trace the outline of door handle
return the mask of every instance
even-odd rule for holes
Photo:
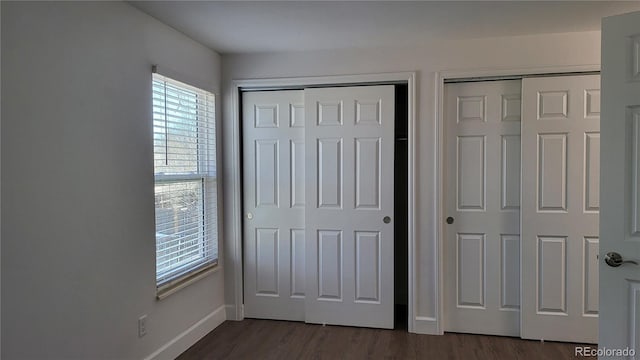
[[[605,259],[606,264],[612,267],[618,267],[622,265],[623,264],[628,263],[636,265],[639,263],[633,260],[624,260],[622,256],[619,253],[615,252],[610,252],[605,255]]]

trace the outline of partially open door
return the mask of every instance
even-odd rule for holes
[[[635,359],[640,355],[640,265],[640,209],[640,11],[628,14],[603,19],[602,43],[602,82],[601,171],[600,262],[600,302],[599,349],[631,349],[636,351]],[[604,353],[612,358],[627,358],[626,354]]]

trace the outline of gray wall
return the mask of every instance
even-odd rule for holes
[[[12,3],[3,1],[1,15],[2,87],[1,178],[2,250],[1,254],[2,310],[2,358],[7,359],[45,358],[86,359],[108,358],[133,359],[147,356],[223,305],[223,272],[219,271],[160,302],[155,299],[155,252],[151,112],[151,63],[211,86],[211,90],[219,92],[220,56],[123,2],[81,2]],[[137,337],[137,318],[148,313],[147,337]]]

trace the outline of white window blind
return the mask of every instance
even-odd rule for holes
[[[156,262],[156,279],[158,288],[171,283],[217,262],[218,257],[217,244],[217,197],[215,125],[215,100],[213,94],[153,73],[153,129],[155,184]]]

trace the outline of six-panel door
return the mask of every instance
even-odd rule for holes
[[[306,149],[306,196],[305,223],[307,244],[306,251],[307,288],[305,308],[305,321],[313,323],[389,328],[393,328],[394,285],[393,242],[394,136],[394,86],[361,86],[357,87],[305,89],[306,125],[305,137]]]
[[[522,176],[522,338],[597,343],[598,302],[598,274],[600,183],[600,77],[595,75],[536,78],[523,79]]]
[[[448,84],[445,88],[445,218],[450,217],[451,224],[445,223],[444,254],[444,331],[519,336],[519,319],[520,297],[519,291],[520,247],[519,211],[520,207],[520,100],[521,84],[519,80]]]
[[[603,19],[602,40],[602,146],[601,209],[600,228],[601,232],[600,257],[600,300],[599,347],[609,349],[631,350],[635,352],[635,359],[640,358],[640,266],[629,263],[613,268],[603,261],[608,252],[617,252],[626,260],[640,262],[640,11]]]
[[[303,91],[266,91],[262,92],[248,92],[243,94],[243,134],[244,258],[244,309],[245,317],[304,321],[304,300],[306,289],[304,210],[306,203],[305,195],[304,100]]]

